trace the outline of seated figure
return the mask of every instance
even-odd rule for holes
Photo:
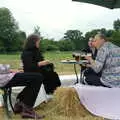
[[[95,60],[91,57],[86,56],[85,58],[89,61],[89,64],[85,66],[91,68],[93,70],[97,73],[99,73],[101,70],[102,72],[100,79],[92,79],[87,83],[91,83],[91,85],[103,86],[112,87],[120,87],[120,63],[119,65],[120,61],[120,47],[119,47],[108,41],[104,34],[98,33],[100,34],[96,34],[94,39],[93,42],[94,45],[98,51],[97,50],[97,55],[95,59]]]
[[[36,119],[34,118],[39,119],[44,118],[44,116],[42,115],[38,115],[33,109],[33,107],[39,92],[39,90],[43,81],[43,76],[39,73],[29,73],[17,72],[11,71],[10,66],[11,65],[0,64],[0,87],[7,87],[5,88],[12,87],[21,86],[25,86],[25,87],[17,96],[16,102],[14,108],[14,112],[19,114],[23,117],[21,118],[31,118]]]
[[[30,35],[29,35],[25,42],[24,50],[23,51],[21,55],[21,57],[23,65],[23,69],[25,73],[28,72],[40,73],[42,74],[44,78],[43,82],[46,92],[46,93],[50,94],[54,92],[55,89],[61,85],[61,84],[58,74],[54,71],[54,67],[53,63],[52,63],[48,60],[44,60],[44,58],[42,54],[39,49],[40,40],[40,36],[36,34],[32,34]]]
[[[95,81],[97,78],[99,80],[101,76],[102,71],[101,71],[97,73],[91,68],[89,67],[86,68],[87,67],[83,67],[84,70],[85,68],[84,72],[85,79],[83,84],[87,84],[92,85],[92,82],[90,81]],[[90,37],[88,43],[88,48],[85,50],[83,50],[87,53],[85,54],[89,54],[90,53],[92,57],[92,59],[96,60],[95,59],[97,54],[97,50],[94,45],[93,43],[94,37]]]

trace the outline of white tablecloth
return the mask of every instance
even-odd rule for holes
[[[114,120],[120,120],[120,88],[109,88],[101,87],[89,86],[77,84],[77,85],[74,86],[75,90],[76,89],[79,96],[81,102],[85,107],[85,108],[93,114],[95,115]]]

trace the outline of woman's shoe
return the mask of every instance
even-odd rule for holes
[[[21,106],[23,106],[22,103],[23,102],[16,102],[14,106],[14,113],[17,114],[22,112],[23,107]]]
[[[24,104],[23,109],[21,113],[22,118],[27,118],[38,119],[42,119],[46,116],[42,115],[39,115],[33,110],[34,109],[27,106]]]
[[[23,112],[21,114],[22,118],[31,118],[36,120],[38,119],[42,119],[46,116],[42,115],[39,115],[36,113]]]

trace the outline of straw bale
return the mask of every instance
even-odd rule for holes
[[[60,87],[54,92],[53,99],[52,99],[46,103],[41,104],[36,110],[41,114],[47,115],[46,116],[45,120],[104,120],[103,118],[95,116],[88,112],[80,102],[79,98],[74,88],[70,87]]]
[[[54,94],[54,99],[53,99],[55,104],[59,107],[57,107],[57,112],[58,110],[60,114],[64,114],[66,116],[76,116],[78,115],[83,117],[87,115],[91,115],[90,112],[87,111],[80,102],[79,98],[74,88],[70,87],[61,87],[57,88],[57,89]]]

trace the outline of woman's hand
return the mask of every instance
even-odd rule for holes
[[[49,60],[46,60],[38,62],[38,65],[39,67],[42,66],[49,64],[50,64]]]

